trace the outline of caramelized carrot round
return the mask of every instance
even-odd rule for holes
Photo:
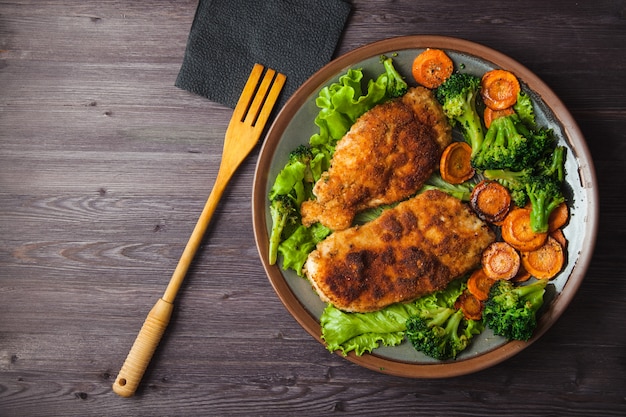
[[[449,78],[453,71],[453,62],[444,51],[437,49],[426,49],[415,58],[412,65],[412,74],[417,83],[425,87],[432,89],[436,88]]]
[[[467,284],[467,288],[470,293],[475,296],[478,300],[483,301],[487,300],[489,295],[489,291],[496,280],[492,279],[487,276],[482,268],[479,268],[472,273],[468,279]]]
[[[507,243],[505,242],[494,242],[482,253],[482,269],[487,276],[495,280],[501,279],[508,280],[512,278],[517,274],[520,267],[520,256],[516,249]]]
[[[552,231],[549,231],[549,236],[553,238],[565,249],[567,246],[567,240],[562,230],[563,229],[556,229]]]
[[[508,213],[503,222],[501,228],[501,232],[503,240],[515,248],[520,251],[531,251],[537,249],[543,245],[547,238],[547,233],[537,233],[532,230],[530,223],[530,208],[515,208]]]
[[[524,267],[523,263],[521,263],[520,267],[517,274],[509,281],[516,283],[519,283],[527,281],[530,279],[531,275]]]
[[[561,270],[565,262],[565,257],[563,248],[553,237],[548,237],[544,245],[536,250],[528,252],[522,252],[521,257],[524,268],[529,271],[531,275],[539,279],[550,279],[556,276]]]
[[[516,76],[512,73],[508,71],[499,69],[495,69],[487,72],[483,76],[481,82],[481,95],[486,106],[494,110],[502,110],[511,107],[516,103],[520,88],[519,82]]]
[[[487,130],[490,126],[492,121],[497,118],[511,115],[515,113],[513,108],[511,107],[501,110],[494,110],[486,106],[483,115],[483,119]]]
[[[566,203],[564,201],[552,211],[549,216],[548,221],[549,232],[554,231],[566,225],[569,219],[569,210]]]
[[[455,302],[454,307],[461,310],[465,318],[471,320],[482,320],[483,303],[472,294],[466,290],[459,296]]]
[[[511,207],[511,197],[509,191],[502,185],[495,181],[483,180],[473,188],[470,198],[470,205],[477,215],[482,219],[491,223],[496,223],[505,219]]]
[[[446,147],[440,159],[440,172],[443,180],[451,184],[460,184],[468,180],[473,177],[475,172],[471,164],[471,154],[472,150],[469,144],[465,142],[453,142]]]

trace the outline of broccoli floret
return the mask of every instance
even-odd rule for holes
[[[529,166],[536,165],[538,161],[552,153],[556,145],[556,139],[552,130],[548,128],[529,128],[518,119],[516,126],[521,135],[529,139],[528,146],[528,153],[524,162]]]
[[[423,310],[417,315],[411,316],[407,321],[406,336],[416,350],[418,350],[433,358],[440,360],[454,359],[462,351],[468,346],[473,336],[476,332],[472,330],[467,331],[465,330],[475,328],[476,324],[468,325],[463,322],[473,321],[465,319],[461,310],[445,307],[438,307],[433,309]]]
[[[519,171],[537,164],[537,162],[552,152],[555,146],[555,139],[552,129],[539,128],[534,125],[529,126],[524,122],[519,114],[515,113],[507,116],[496,118],[487,130],[482,145],[472,156],[472,166],[477,170],[509,169],[515,171]]]
[[[520,118],[523,123],[530,127],[535,127],[535,116],[532,101],[529,95],[523,91],[520,91],[518,94],[517,101],[513,107],[515,112]]]
[[[394,66],[392,58],[382,55],[380,58],[380,62],[383,64],[387,78],[387,96],[390,98],[394,98],[402,96],[408,91],[408,85],[404,79]]]
[[[485,135],[483,143],[481,147],[473,156],[471,161],[473,167],[480,170],[493,169],[502,169],[521,170],[525,167],[529,166],[528,161],[533,155],[528,155],[531,151],[530,139],[522,135],[518,130],[516,124],[519,120],[515,114],[509,116],[496,118],[491,124]]]
[[[305,200],[310,198],[313,184],[316,180],[313,168],[314,162],[314,157],[310,148],[305,145],[300,145],[290,153],[288,161],[278,175],[269,193],[269,197],[270,201],[280,194],[292,196],[297,207]]]
[[[559,200],[560,189],[564,179],[564,163],[566,148],[562,146],[557,146],[552,153],[545,156],[536,163],[535,166],[526,168],[519,171],[515,171],[508,169],[488,169],[483,171],[482,175],[487,179],[493,180],[497,181],[508,189],[511,195],[513,202],[519,207],[525,206],[529,198],[528,191],[528,187],[532,186],[535,190],[546,187],[540,187],[544,180],[538,178],[545,177],[548,182],[552,182],[559,189],[559,193],[555,194]]]
[[[473,337],[483,331],[484,325],[481,320],[472,320],[465,318],[462,311],[454,306],[457,299],[466,290],[466,277],[451,282],[445,290],[437,291],[415,301],[416,312],[406,319],[406,337],[416,350],[420,351],[436,359],[443,360],[456,358],[459,353],[468,347]]]
[[[304,145],[299,145],[290,153],[289,158],[289,164],[300,163],[304,164],[306,167],[304,171],[304,181],[309,182],[314,182],[313,174],[310,167],[311,160],[313,159],[313,155],[311,150],[308,146]]]
[[[522,123],[517,114],[494,119],[485,135],[482,147],[478,151],[472,158],[472,166],[478,170],[499,169],[509,169],[515,171],[519,171],[533,166],[554,149],[554,137],[550,129],[538,129],[532,130]]]
[[[526,184],[530,179],[533,173],[533,169],[527,168],[520,171],[514,171],[507,169],[492,169],[483,171],[483,176],[487,179],[497,181],[509,190],[513,203],[519,207],[524,207],[528,201],[528,197],[526,191]]]
[[[525,341],[531,338],[536,327],[537,323],[536,313],[543,304],[543,297],[548,280],[539,280],[532,284],[516,287],[508,280],[498,280],[491,288],[483,313],[483,323],[497,335],[503,336],[510,340],[521,340]]]
[[[550,177],[544,176],[533,176],[526,184],[526,192],[531,204],[530,221],[531,229],[537,233],[544,233],[548,231],[548,220],[551,213],[555,208],[565,201],[561,188],[561,183]]]
[[[565,172],[564,165],[566,148],[563,146],[557,146],[551,154],[537,162],[536,170],[538,175],[546,176],[552,178],[561,184],[564,180]]]
[[[470,145],[472,149],[472,155],[475,155],[482,146],[484,138],[484,133],[481,118],[476,109],[476,101],[480,94],[480,85],[481,81],[479,77],[465,73],[454,73],[435,90],[435,95],[438,101],[442,104],[443,110],[452,125],[457,125],[461,130],[465,139]]]
[[[311,149],[307,145],[301,144],[296,147],[289,155],[289,162],[299,161],[303,163],[309,163],[313,156]]]
[[[296,206],[294,200],[287,195],[279,194],[273,198],[270,204],[270,213],[273,224],[272,227],[269,242],[269,261],[273,266],[277,259],[278,247],[280,243],[283,232],[287,226],[296,224],[298,217]]]
[[[562,168],[557,168],[560,160],[562,166],[562,152],[558,151],[555,156],[550,156],[548,160],[553,162],[546,162],[546,168],[537,170],[529,168],[519,171],[515,171],[504,169],[483,170],[483,176],[488,179],[497,181],[509,189],[513,203],[519,207],[524,207],[529,200],[531,204],[530,224],[533,231],[537,233],[543,233],[548,231],[548,220],[552,211],[565,200],[561,186],[562,182],[558,180]],[[553,171],[553,176],[547,175]]]

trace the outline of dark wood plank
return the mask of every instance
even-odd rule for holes
[[[415,34],[437,34],[461,37],[490,46],[525,64],[555,90],[575,117],[595,158],[601,201],[601,221],[593,261],[586,278],[568,310],[544,337],[514,358],[478,373],[444,380],[411,380],[366,370],[326,351],[291,318],[267,281],[255,247],[249,206],[257,149],[241,167],[226,192],[177,301],[174,317],[135,398],[122,399],[110,387],[147,313],[163,291],[213,183],[231,110],[173,87],[198,1],[84,2],[67,0],[40,2],[17,0],[0,3],[0,416],[200,415],[387,415],[620,416],[626,414],[626,297],[624,243],[626,220],[623,209],[626,172],[626,76],[626,6],[621,2],[528,1],[509,4],[482,0],[471,2],[352,0],[353,9],[336,54],[385,38]]]

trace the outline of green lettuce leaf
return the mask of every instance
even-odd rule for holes
[[[362,90],[363,74],[362,69],[350,69],[340,77],[338,81],[322,89],[316,99],[316,104],[320,110],[314,121],[319,128],[319,133],[313,135],[309,142],[315,155],[320,153],[325,155],[325,169],[329,166],[336,142],[344,136],[359,117],[375,106],[391,98],[388,93],[389,76],[386,71],[377,77],[379,78],[369,80],[365,92]]]
[[[300,276],[304,276],[302,269],[307,259],[309,253],[314,249],[316,245],[330,234],[331,230],[318,223],[308,227],[299,225],[291,235],[278,246],[278,251],[283,257],[282,265],[283,269],[292,269]]]
[[[451,282],[446,289],[425,296],[411,303],[397,303],[378,311],[367,313],[348,313],[340,310],[330,304],[326,306],[320,318],[320,322],[322,329],[322,337],[326,344],[329,351],[341,351],[344,356],[352,350],[358,355],[371,351],[381,345],[388,346],[396,346],[404,340],[407,319],[417,314],[424,309],[431,309],[437,307],[445,307],[454,308],[454,303],[466,288],[466,277]]]
[[[387,346],[394,346],[400,344],[403,340],[406,327],[406,321],[411,315],[416,314],[418,310],[415,304],[395,304],[378,311],[369,313],[346,313],[328,304],[320,319],[322,330],[322,337],[326,343],[328,350],[333,351],[340,350],[344,355],[353,350],[359,355],[378,347],[380,342]]]
[[[403,331],[398,332],[384,333],[368,333],[357,336],[345,342],[340,348],[343,352],[344,356],[350,351],[355,351],[356,355],[360,356],[365,353],[371,353],[373,349],[377,348],[381,345],[386,346],[397,346],[403,342],[405,335]]]
[[[278,174],[269,194],[270,201],[278,195],[289,195],[293,189],[297,197],[296,201],[298,205],[306,198],[304,181],[305,173],[308,168],[304,163],[298,162],[294,162],[286,165]]]

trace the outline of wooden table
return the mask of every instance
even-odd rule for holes
[[[626,279],[624,192],[626,188],[626,4],[622,0],[517,2],[413,0],[352,0],[353,10],[335,54],[389,37],[416,34],[439,34],[464,38],[497,49],[528,66],[558,94],[576,118],[594,156],[601,199],[601,221],[594,257],[582,286],[567,311],[542,339],[508,361],[478,373],[444,380],[416,380],[390,376],[364,369],[326,351],[285,310],[266,278],[253,239],[250,203],[252,180],[258,149],[246,160],[230,184],[180,294],[171,323],[135,397],[122,399],[110,387],[150,307],[161,295],[215,179],[230,109],[179,89],[173,85],[181,63],[197,1],[31,1],[0,1],[0,416],[201,415],[317,416],[326,415],[535,415],[626,416]]]

